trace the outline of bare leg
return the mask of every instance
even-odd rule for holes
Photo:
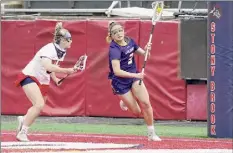
[[[150,103],[149,96],[148,92],[143,82],[142,83],[140,86],[138,83],[138,81],[137,81],[133,83],[132,90],[134,95],[138,100],[140,103],[145,121],[148,126],[153,126],[153,111],[152,107]]]
[[[149,99],[149,95],[147,90],[143,82],[141,83],[143,84],[139,85],[139,81],[135,81],[132,86],[132,91],[134,95],[138,100],[140,104],[142,111],[142,113],[144,117],[144,119],[147,125],[148,131],[148,139],[151,140],[155,141],[159,141],[161,140],[155,133],[153,122],[153,110]]]
[[[140,117],[141,111],[141,110],[133,96],[132,92],[130,91],[127,92],[127,93],[123,95],[119,95],[119,97],[124,103],[131,112],[138,117],[139,115]]]
[[[44,106],[45,102],[40,90],[37,84],[35,83],[30,83],[26,85],[25,85],[22,87],[25,93],[28,98],[32,103],[33,105],[32,107],[28,109],[27,114],[22,118],[18,118],[19,122],[19,126],[18,129],[19,131],[16,136],[19,141],[29,141],[27,137],[27,133],[29,128],[33,123],[35,120],[40,114],[40,113]]]
[[[37,84],[35,83],[29,83],[31,84],[24,85],[23,88],[24,91],[29,100],[31,101],[33,105],[28,111],[24,118],[24,123],[22,124],[28,127],[31,126],[31,125],[34,121],[39,115],[45,104],[45,102],[40,90]]]

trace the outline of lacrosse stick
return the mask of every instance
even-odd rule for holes
[[[155,1],[157,2],[153,2],[152,5],[153,11],[152,22],[152,26],[149,38],[148,44],[151,44],[152,39],[154,30],[154,28],[156,24],[161,18],[164,6],[164,2],[162,1]],[[149,53],[148,47],[147,47],[145,55],[144,62],[142,69],[142,73],[144,73],[145,68],[148,56],[148,51]],[[140,86],[142,82],[142,79],[140,79],[139,84]]]
[[[85,69],[86,65],[87,55],[82,55],[84,56],[81,56],[77,62],[75,64],[73,68],[75,69],[73,70],[79,70],[83,71]],[[58,83],[59,84],[65,80],[70,74],[67,74],[66,76],[61,79]]]

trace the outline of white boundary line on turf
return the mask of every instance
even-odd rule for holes
[[[23,142],[19,142],[14,141],[10,142],[1,142],[1,148],[4,149],[44,149],[61,149],[59,150],[64,149],[78,150],[97,149],[127,149],[136,148],[140,146],[140,144],[123,144],[105,143],[94,143],[88,142],[90,143],[80,142],[53,142],[39,141]]]
[[[148,138],[144,137],[146,138],[135,136],[137,137],[121,136],[110,136],[106,135],[100,136],[102,135],[88,134],[70,134],[66,133],[62,134],[53,133],[49,134],[43,133],[32,133],[28,135],[41,136],[51,136],[51,135],[63,137],[63,136],[70,137],[78,137],[95,138],[100,138],[117,139],[124,139],[139,140],[143,140]],[[193,138],[195,139],[177,138],[164,138],[166,139],[162,139],[163,142],[163,140],[176,141],[182,141],[187,142],[187,141],[204,142],[210,142],[214,143],[216,142],[228,144],[233,144],[233,142],[216,140],[208,140],[202,139],[196,138],[198,139]],[[15,135],[15,133],[11,132],[3,132],[0,134],[5,135]]]
[[[232,150],[228,149],[149,149],[147,150],[99,150],[83,151],[83,153],[232,153]],[[57,151],[55,152],[51,151],[48,153],[68,153],[65,151]],[[80,153],[80,151],[72,151],[72,153]],[[29,153],[36,153],[34,152],[26,152]],[[39,153],[46,153],[44,152],[36,152]]]
[[[106,150],[102,151],[96,150],[87,151],[84,153],[232,153],[230,149],[150,149],[146,150]]]

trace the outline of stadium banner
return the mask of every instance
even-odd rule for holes
[[[233,2],[227,1],[216,1],[212,2],[209,2],[208,11],[209,11],[208,22],[208,77],[208,137],[227,138],[233,138],[233,76],[233,41],[233,16],[232,18],[233,10]]]

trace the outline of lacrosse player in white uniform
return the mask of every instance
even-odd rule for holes
[[[68,30],[63,28],[61,22],[58,22],[55,27],[54,42],[49,43],[41,48],[36,54],[33,58],[26,66],[18,76],[16,82],[16,86],[21,86],[27,97],[31,101],[32,105],[27,111],[26,115],[18,117],[18,126],[16,136],[17,140],[22,141],[29,141],[27,136],[28,130],[35,120],[40,114],[45,104],[47,92],[49,88],[50,80],[50,76],[54,82],[58,85],[58,81],[61,80],[56,77],[55,72],[60,73],[71,74],[76,72],[79,69],[75,67],[69,68],[62,68],[57,65],[59,61],[63,61],[66,54],[66,50],[71,47],[72,40],[71,35]]]

